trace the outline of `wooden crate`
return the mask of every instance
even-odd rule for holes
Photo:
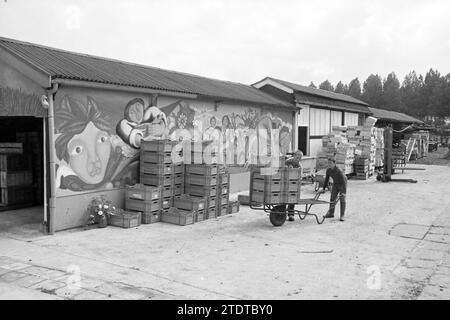
[[[192,185],[203,186],[216,186],[217,184],[217,175],[205,175],[191,174],[187,173],[186,175],[185,173],[185,183]]]
[[[1,201],[0,201],[3,206],[11,205],[24,204],[32,204],[34,201],[34,188],[31,186],[14,186],[8,187],[0,188]]]
[[[137,184],[132,186],[127,185],[126,187],[125,194],[125,198],[128,199],[134,199],[138,200],[147,201],[157,200],[161,198],[161,187],[149,186],[148,186],[141,184]]]
[[[194,164],[187,164],[189,165],[185,165],[185,171],[187,174],[206,175],[216,175],[218,172],[218,165]]]
[[[170,208],[168,211],[163,213],[161,219],[162,222],[164,222],[183,226],[186,225],[194,224],[196,217],[196,212],[194,211],[187,211],[174,208]]]
[[[145,213],[159,211],[161,208],[161,202],[159,199],[150,201],[146,201],[134,199],[130,199],[129,198],[125,199],[125,209],[128,210],[144,212]]]
[[[206,220],[205,217],[205,210],[197,210],[196,213],[195,218],[195,222],[200,222]]]
[[[182,195],[174,198],[173,205],[174,207],[178,209],[189,210],[199,211],[204,210],[207,206],[207,198],[205,197],[196,197],[185,194]]]
[[[141,218],[141,223],[144,224],[150,224],[158,222],[162,221],[161,220],[161,211],[154,211],[156,212],[142,213]]]
[[[110,225],[125,228],[133,228],[141,225],[141,218],[142,220],[141,212],[135,212],[122,210],[118,210],[118,213],[114,215],[109,216],[108,223]]]
[[[172,176],[173,178],[173,184],[176,185],[184,185],[185,181],[185,175],[182,173],[177,173]]]
[[[227,205],[229,200],[229,196],[227,195],[221,195],[216,197],[216,205],[220,205],[219,206],[223,205]]]
[[[172,191],[171,195],[172,197],[176,196],[180,196],[183,192],[183,186],[181,185],[175,185],[172,187]]]
[[[26,171],[0,171],[0,187],[18,186],[23,185],[32,185],[33,183],[33,176],[32,171],[28,170]]]
[[[223,173],[219,174],[219,177],[217,183],[220,185],[224,184],[228,184],[230,181],[230,174],[228,173]]]
[[[207,219],[213,219],[217,217],[216,211],[216,207],[211,207],[206,210]]]
[[[228,204],[224,204],[226,205],[217,206],[216,209],[216,216],[223,216],[228,214]]]
[[[185,187],[185,193],[194,196],[204,197],[215,196],[217,191],[215,186],[202,186],[186,184]]]
[[[171,186],[172,184],[173,179],[171,175],[158,175],[141,173],[140,176],[140,183],[145,185],[154,186]]]
[[[144,151],[169,152],[171,152],[174,146],[178,144],[178,141],[171,141],[167,139],[164,140],[160,140],[142,141],[141,144],[140,149]]]

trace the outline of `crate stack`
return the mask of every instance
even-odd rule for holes
[[[205,199],[205,214],[204,218],[207,219],[215,218],[217,214],[216,210],[217,206],[218,184],[218,178],[220,171],[220,166],[215,164],[185,164],[185,183],[184,187],[185,193],[190,196]]]
[[[161,221],[162,195],[162,188],[154,186],[148,186],[141,184],[137,184],[133,186],[126,186],[125,195],[125,210],[133,212],[141,212],[141,220],[142,224],[148,224],[157,222]]]
[[[359,135],[360,137],[360,141],[358,147],[356,145],[355,154],[366,158],[369,160],[369,176],[373,175],[375,168],[375,158],[377,145],[376,144],[376,129],[374,126],[376,119],[372,117],[368,117],[365,121],[364,126],[360,127]]]
[[[376,128],[375,134],[376,142],[375,162],[375,166],[376,168],[383,167],[384,165],[384,129],[382,128]]]
[[[340,143],[337,147],[337,152],[335,157],[336,159],[336,165],[344,174],[348,175],[353,173],[353,166],[355,157],[354,156],[355,145],[348,143]]]
[[[318,155],[317,166],[317,170],[319,171],[328,167],[328,158],[332,157],[338,154],[338,146],[342,144],[346,145],[348,144],[348,140],[346,136],[346,132],[340,127],[332,127],[335,129],[331,133],[327,135],[322,138],[322,148]]]
[[[6,210],[10,208],[19,206],[21,207],[34,205],[34,196],[33,179],[31,158],[29,153],[23,153],[23,147],[21,143],[0,143],[0,209]]]
[[[270,173],[269,173],[267,168],[265,172],[261,172],[262,168],[252,168],[251,175],[250,198],[250,202],[254,204],[266,204],[297,203],[300,198],[301,178],[301,168],[279,168]]]
[[[355,178],[359,180],[367,180],[369,177],[369,159],[368,159],[364,157],[359,157],[359,156],[355,158],[354,164],[355,174]]]
[[[173,204],[173,198],[184,193],[184,165],[182,161],[182,152],[172,152],[173,147],[176,145],[176,142],[168,140],[153,140],[151,141],[143,141],[141,145],[140,158],[140,183],[146,186],[155,187],[160,187],[160,197],[159,201],[161,214],[167,213],[169,209]]]
[[[227,169],[223,166],[219,166],[217,183],[216,208],[216,216],[222,216],[228,214],[228,209],[230,193],[229,194],[230,186],[229,188],[230,175]]]
[[[177,209],[177,211],[172,210],[169,214],[171,216],[167,222],[176,221],[180,222],[179,224],[184,221],[181,218],[171,217],[174,215],[181,215],[188,216],[193,215],[194,218],[192,223],[200,222],[206,220],[207,197],[199,197],[191,196],[187,194],[183,194],[174,198],[173,208]],[[185,221],[187,225],[190,220],[191,219],[185,218],[184,220]]]

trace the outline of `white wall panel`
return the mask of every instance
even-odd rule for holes
[[[321,151],[322,147],[322,139],[311,139],[310,142],[310,151],[309,155],[312,156],[317,156],[317,154]]]
[[[356,113],[345,112],[345,126],[357,126],[358,124],[358,114]]]
[[[310,125],[309,120],[309,115],[310,107],[307,105],[300,105],[301,109],[298,116],[298,126],[308,126]]]
[[[340,126],[342,123],[342,112],[340,111],[331,111],[331,127],[334,126]]]
[[[311,108],[310,109],[310,135],[313,136],[320,136],[328,134],[330,131],[330,110]]]

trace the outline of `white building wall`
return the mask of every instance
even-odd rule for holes
[[[310,142],[310,156],[317,156],[317,154],[321,151],[322,147],[322,139],[311,139]]]
[[[345,112],[345,126],[357,126],[358,124],[358,114],[356,113]]]
[[[340,126],[342,123],[342,112],[340,111],[331,111],[331,127],[334,126]]]
[[[310,108],[308,105],[298,105],[302,108],[299,113],[298,118],[298,126],[309,126]]]
[[[328,134],[330,131],[330,110],[311,108],[310,109],[310,136],[322,136]]]

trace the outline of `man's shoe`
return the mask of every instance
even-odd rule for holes
[[[288,220],[289,221],[294,221],[294,216],[293,215],[289,215]]]
[[[341,222],[345,221],[344,217],[342,214],[340,217],[340,221],[343,221]]]
[[[334,214],[332,214],[329,212],[328,211],[326,215],[324,215],[324,218],[334,218]]]

